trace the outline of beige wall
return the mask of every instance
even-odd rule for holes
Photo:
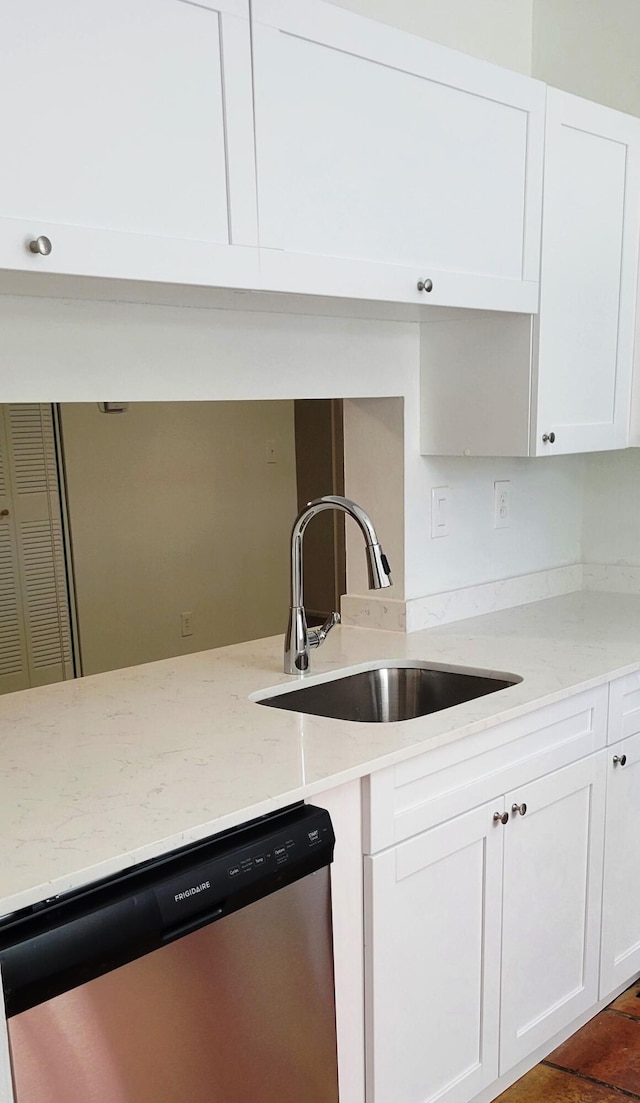
[[[85,675],[284,631],[288,605],[288,537],[296,509],[293,402],[276,401],[211,403],[138,403],[121,415],[101,415],[96,404],[64,404],[62,418],[83,666]],[[180,613],[193,613],[193,636],[181,637]],[[276,441],[278,463],[266,463],[266,440]]]
[[[640,66],[637,61],[640,41],[640,3],[636,0],[330,0],[336,5],[500,65],[530,74],[554,86],[634,114],[640,114]]]
[[[405,400],[401,398],[348,400],[344,404],[345,478],[346,493],[358,502],[369,512],[392,570],[393,588],[389,593],[394,600],[405,597],[405,533],[411,529],[411,515],[405,500],[404,473]],[[355,524],[349,521],[346,528],[347,572],[348,593],[366,593],[368,588],[366,559],[362,536]]]
[[[640,41],[640,3],[636,0],[445,0],[330,0],[337,6],[389,24],[500,65],[530,74],[556,87],[634,114],[640,114],[640,65],[637,60]]]
[[[633,114],[640,114],[640,3],[636,0],[534,0],[533,43],[533,72],[535,76],[558,88]]]
[[[331,0],[334,4],[361,15],[381,21],[447,46],[524,73],[530,73],[531,55],[532,11],[534,0]]]

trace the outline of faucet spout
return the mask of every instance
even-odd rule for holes
[[[392,585],[389,564],[378,540],[372,521],[364,509],[351,499],[338,496],[325,496],[312,501],[301,511],[293,525],[291,540],[291,598],[288,627],[285,639],[284,672],[290,674],[303,674],[309,669],[309,655],[311,648],[319,646],[333,626],[340,621],[339,613],[332,613],[325,624],[318,630],[308,629],[303,599],[303,537],[307,526],[313,517],[327,509],[341,510],[354,519],[362,532],[366,546],[369,587],[374,590]]]

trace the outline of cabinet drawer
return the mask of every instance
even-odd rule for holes
[[[497,795],[562,767],[606,745],[608,686],[600,686],[516,719],[419,755],[412,759],[371,775],[366,781],[369,797],[364,836],[365,852],[374,853],[493,798]]]
[[[640,732],[640,670],[633,673],[614,680],[610,685],[608,740],[609,744],[617,742],[621,739],[630,737]]]

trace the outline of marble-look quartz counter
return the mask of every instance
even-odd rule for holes
[[[249,696],[266,688],[296,681],[282,673],[282,637],[251,642],[0,697],[0,840],[0,915],[62,892],[298,800],[309,797],[433,747],[465,736],[640,667],[640,595],[577,593],[412,634],[339,627],[312,657],[313,677],[376,660],[409,658],[517,673],[524,680],[511,688],[426,717],[395,724],[353,723],[292,713],[255,704]]]

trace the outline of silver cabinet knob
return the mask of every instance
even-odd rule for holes
[[[522,816],[526,815],[527,809],[527,804],[523,802],[524,803],[518,804],[516,803],[512,804],[512,811],[514,815],[520,814]]]
[[[417,286],[418,291],[430,293],[433,288],[433,283],[430,278],[426,278],[426,279],[418,281]]]
[[[621,756],[615,755],[613,757],[613,762],[614,766],[619,765],[623,768],[626,764],[627,758],[626,754],[622,754]]]
[[[10,513],[9,509],[4,509],[0,510],[0,518],[4,518],[9,516],[11,514]]]
[[[549,443],[553,444],[556,438],[554,431],[548,434],[546,433],[542,435],[542,443]]]
[[[49,238],[43,235],[42,235],[29,242],[29,249],[32,253],[44,256],[48,256],[52,251],[52,244]]]
[[[495,812],[493,815],[493,820],[495,823],[499,822],[504,825],[508,823],[509,817],[509,813],[505,812],[501,814],[500,812]]]

